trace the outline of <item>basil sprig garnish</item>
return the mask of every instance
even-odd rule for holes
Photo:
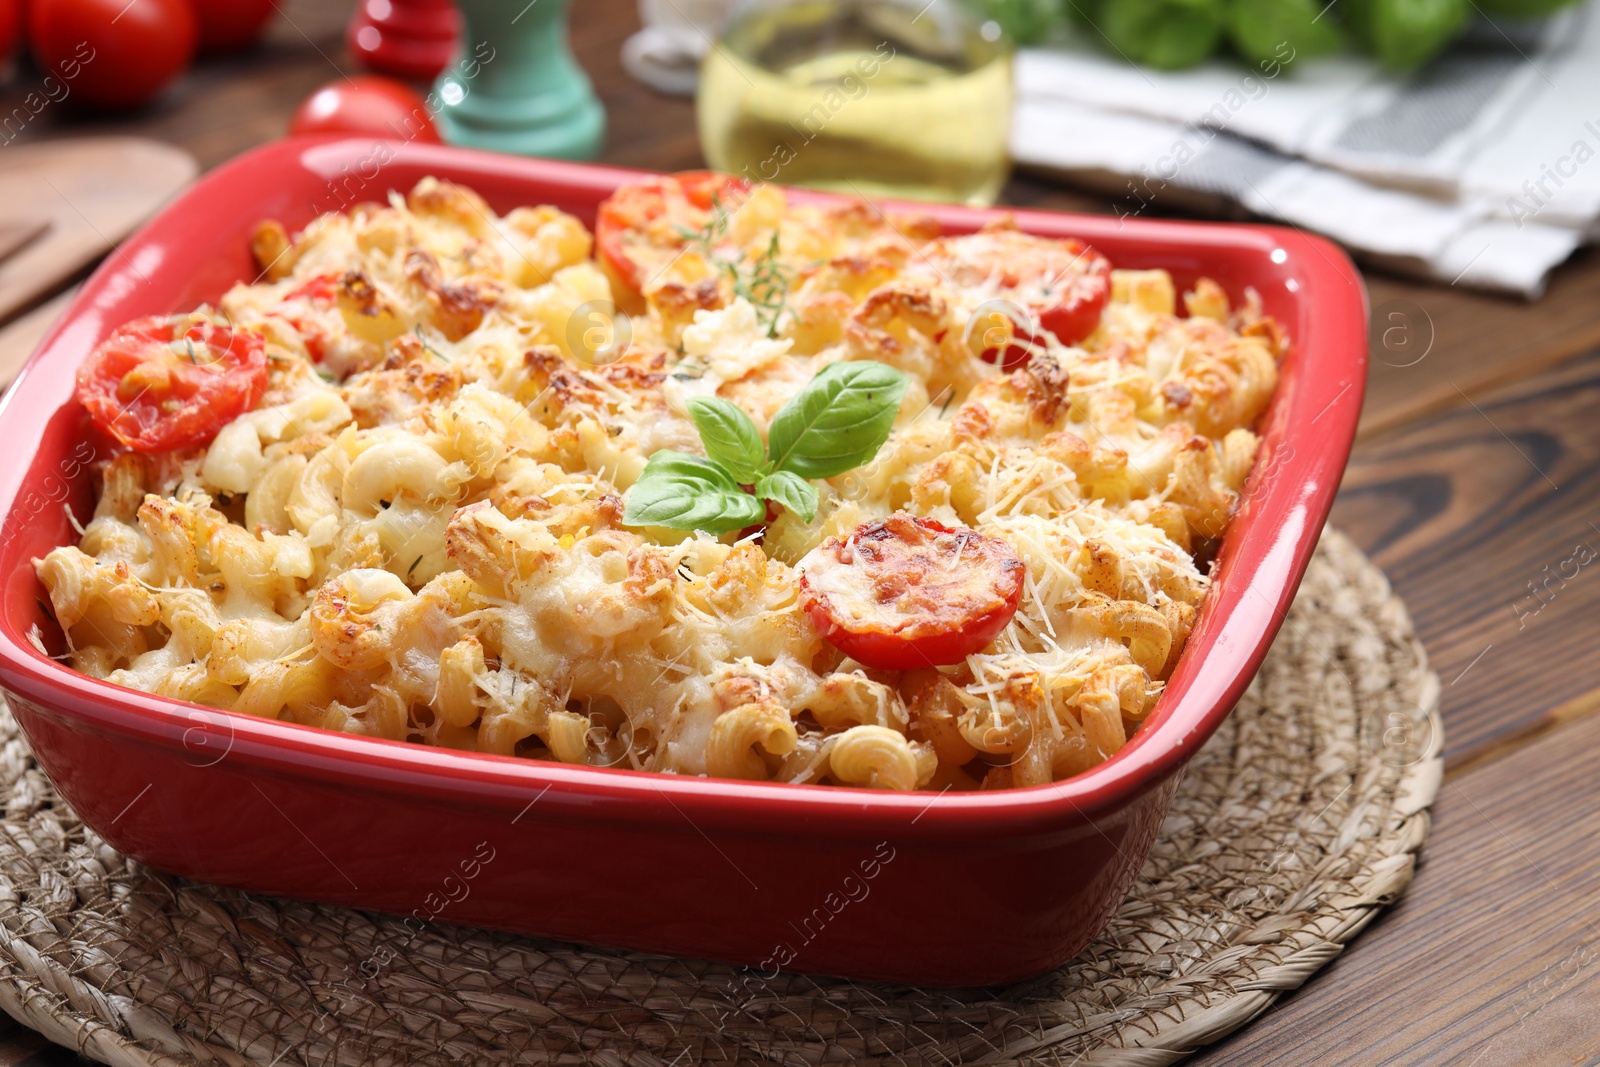
[[[775,414],[764,449],[758,428],[740,408],[723,398],[695,397],[687,405],[707,455],[703,457],[666,449],[651,455],[638,482],[629,490],[623,523],[632,526],[656,526],[720,534],[754,525],[766,517],[765,501],[775,502],[808,523],[815,517],[820,495],[811,480],[833,477],[871,461],[888,438],[909,383],[906,374],[871,360],[829,364]]]
[[[902,372],[881,363],[867,361],[831,364],[813,378],[804,389],[778,411],[769,430],[769,452],[774,470],[794,472],[804,478],[818,479],[832,477],[869,462],[887,440],[909,381]]]
[[[718,463],[707,458],[670,450],[661,450],[651,456],[640,479],[629,492],[623,521],[626,525],[666,527],[687,530],[703,530],[718,534],[760,522],[765,516],[765,507],[757,498],[743,491],[739,482]]]
[[[740,484],[754,484],[767,470],[765,451],[759,431],[745,412],[725,399],[713,397],[696,397],[688,402],[689,411],[708,457],[719,464]]]

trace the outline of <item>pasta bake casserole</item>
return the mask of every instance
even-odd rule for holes
[[[501,218],[469,189],[428,178],[406,195],[321,217],[295,236],[265,221],[253,239],[261,277],[190,313],[127,323],[101,345],[79,373],[78,395],[98,428],[119,444],[80,542],[35,561],[78,670],[127,686],[213,707],[394,740],[589,765],[786,782],[933,790],[1020,787],[1072,776],[1114,755],[1152,710],[1206,595],[1205,550],[1223,534],[1257,453],[1252,426],[1271,396],[1287,341],[1251,292],[1237,305],[1206,278],[1180,296],[1167,272],[1117,270],[1089,246],[999,227],[959,237],[863,203],[793,203],[780,188],[697,173],[625,186],[601,207],[594,232],[554,207],[518,208]]]

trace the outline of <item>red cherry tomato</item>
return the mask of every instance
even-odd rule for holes
[[[619,284],[636,295],[686,245],[685,233],[702,230],[717,205],[733,211],[751,186],[746,180],[707,171],[695,171],[649,179],[617,189],[598,209],[595,230],[596,245],[601,260]]]
[[[1026,362],[1030,354],[1025,342],[1036,341],[1033,326],[1053,334],[1062,344],[1076,344],[1095,330],[1110,296],[1110,262],[1096,250],[1079,240],[1043,238],[1008,229],[937,239],[926,247],[927,264],[950,282],[994,293],[993,315],[1004,314],[1004,305],[1013,305],[1020,313],[1010,330],[1025,344],[1007,344],[1003,350],[994,345],[984,350],[985,357],[1009,370]],[[977,323],[980,331],[989,323]]]
[[[28,35],[38,65],[68,85],[70,96],[107,109],[131,109],[151,100],[187,67],[194,54],[198,35],[196,19],[189,0],[29,0]]]
[[[209,53],[223,53],[241,50],[256,41],[277,9],[273,0],[191,0],[198,20],[200,50]]]
[[[1025,565],[1006,542],[962,527],[951,528],[929,519],[898,513],[885,520],[861,525],[846,542],[833,537],[807,555],[800,564],[799,598],[822,636],[848,656],[872,669],[899,670],[957,663],[990,644],[1015,614],[1024,587]]]
[[[441,143],[424,99],[406,84],[394,79],[370,74],[333,80],[312,93],[295,111],[290,124],[290,134],[339,133],[367,134],[402,140]]]
[[[21,0],[0,0],[0,61],[9,58],[14,51],[22,35],[24,10]]]
[[[263,336],[249,330],[228,328],[179,317],[145,317],[122,326],[96,348],[77,374],[77,394],[96,425],[131,449],[149,454],[205,444],[227,423],[259,404],[269,379]]]

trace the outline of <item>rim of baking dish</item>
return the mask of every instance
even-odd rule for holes
[[[1221,258],[1259,260],[1250,271],[1290,294],[1265,294],[1298,310],[1278,392],[1259,427],[1264,445],[1216,564],[1219,579],[1209,594],[1178,666],[1152,716],[1117,755],[1078,776],[1050,784],[980,793],[897,793],[859,788],[734,781],[468,753],[266,720],[124,688],[77,672],[34,648],[8,594],[0,611],[0,685],[37,707],[138,743],[171,749],[204,737],[228,743],[227,756],[266,771],[513,813],[537,797],[543,809],[598,821],[665,822],[767,833],[868,835],[890,829],[909,834],[957,835],[1062,828],[1117,810],[1174,774],[1222,722],[1252,678],[1287,611],[1332,503],[1353,440],[1364,390],[1367,341],[1365,288],[1347,256],[1325,239],[1277,226],[1126,219],[1004,208],[986,210],[883,200],[882,206],[933,215],[945,225],[968,230],[1008,212],[1023,230],[1077,234],[1092,243],[1132,244],[1148,253],[1144,267],[1166,262],[1178,273],[1197,273]],[[649,172],[497,155],[459,148],[349,138],[281,140],[243,154],[200,178],[105,259],[43,340],[0,403],[0,438],[34,446],[70,395],[72,375],[84,356],[115,324],[106,317],[201,221],[240,210],[241,195],[296,176],[329,181],[381,147],[387,162],[463,181],[508,181],[588,199]],[[0,515],[19,523],[19,501],[35,459],[0,470]],[[0,550],[7,572],[37,582],[8,537]],[[209,249],[186,268],[193,272],[218,252]],[[826,199],[828,195],[795,190],[800,199]],[[137,315],[178,310],[150,307]]]

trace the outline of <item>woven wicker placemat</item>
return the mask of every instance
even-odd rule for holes
[[[1138,883],[1102,935],[1072,963],[1044,977],[1003,989],[928,992],[782,974],[752,1000],[735,968],[435,926],[418,933],[386,917],[221,889],[160,874],[126,860],[80,824],[35,765],[8,712],[0,707],[0,783],[7,805],[0,831],[0,1007],[45,1035],[109,1065],[148,1065],[545,1063],[651,1067],[698,1063],[1095,1064],[1160,1067],[1242,1026],[1326,963],[1408,885],[1441,773],[1438,686],[1407,616],[1382,575],[1344,537],[1326,534],[1280,636],[1247,697],[1190,766]]]

